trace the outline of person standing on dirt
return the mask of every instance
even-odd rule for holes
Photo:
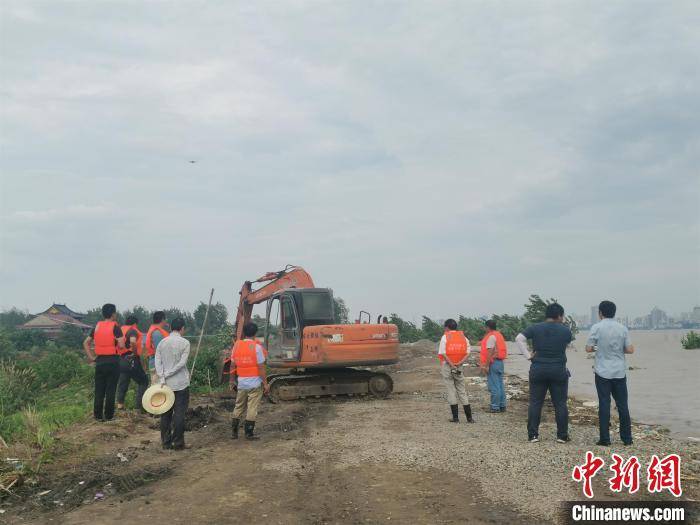
[[[564,315],[564,308],[556,302],[546,306],[546,321],[529,326],[516,336],[516,342],[521,352],[531,360],[529,375],[529,386],[530,390],[527,427],[529,442],[534,443],[539,442],[539,428],[542,410],[547,390],[549,390],[554,407],[557,430],[557,442],[566,444],[570,439],[568,433],[568,410],[567,405],[569,372],[566,367],[566,348],[573,339],[572,331],[563,323]],[[527,339],[532,340],[534,354],[531,354],[527,346]]]
[[[121,328],[125,338],[125,343],[124,348],[120,353],[120,374],[117,392],[117,409],[124,409],[124,405],[125,397],[132,379],[137,383],[137,391],[135,399],[135,407],[143,411],[142,402],[143,394],[148,387],[149,383],[148,377],[143,368],[141,361],[143,347],[142,343],[143,335],[138,328],[138,318],[134,316],[129,316]]]
[[[152,322],[147,333],[145,343],[148,362],[147,368],[152,376],[155,376],[155,355],[157,346],[163,339],[169,335],[165,327],[166,325],[166,317],[164,311],[157,311],[153,313]]]
[[[232,421],[232,439],[238,439],[240,419],[245,411],[244,431],[246,439],[251,440],[259,439],[254,432],[259,404],[264,393],[269,393],[265,365],[265,349],[254,339],[258,329],[256,323],[250,322],[243,325],[243,338],[234,344],[231,355],[231,379],[232,385],[236,385],[237,389],[236,401]]]
[[[122,331],[117,322],[117,310],[114,304],[108,303],[103,305],[102,310],[103,320],[98,322],[83,342],[83,347],[89,362],[95,364],[94,391],[94,418],[98,421],[112,420],[115,412],[115,396],[120,373],[118,350],[124,347],[124,339]],[[94,355],[90,347],[94,341]]]
[[[470,352],[469,347],[469,342],[463,332],[458,330],[457,322],[453,319],[449,319],[444,322],[445,332],[440,341],[438,351],[438,358],[440,362],[441,375],[446,386],[447,396],[452,415],[451,422],[458,423],[459,419],[458,403],[462,404],[468,423],[474,423],[471,408],[466,390],[463,366],[466,362]]]
[[[620,437],[624,445],[631,445],[633,441],[631,429],[631,421],[628,404],[628,394],[626,376],[627,367],[624,355],[634,353],[634,347],[631,342],[628,329],[614,320],[616,310],[616,306],[613,302],[605,300],[599,304],[599,315],[600,321],[591,328],[586,347],[586,352],[595,352],[595,383],[599,401],[599,440],[596,444],[600,446],[611,446],[609,429],[610,417],[610,402],[611,394],[614,399],[618,410],[620,426]]]
[[[171,333],[157,344],[155,355],[155,367],[157,378],[161,385],[166,385],[172,389],[175,395],[174,403],[170,410],[161,415],[160,424],[162,447],[166,449],[180,450],[191,447],[185,444],[184,434],[185,428],[185,418],[189,402],[189,392],[190,378],[187,363],[190,351],[190,342],[181,336],[185,333],[185,321],[181,317],[177,317],[171,321]]]
[[[486,372],[487,378],[487,383],[490,394],[490,408],[492,413],[501,412],[506,412],[506,398],[504,384],[504,361],[507,356],[507,347],[504,336],[497,329],[497,324],[495,320],[487,320],[485,324],[488,330],[481,342],[480,362],[482,370]]]

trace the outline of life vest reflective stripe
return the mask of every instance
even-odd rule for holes
[[[468,341],[462,331],[446,331],[445,334],[446,340],[445,349],[445,353],[449,361],[454,364],[460,362],[467,356],[468,348]]]
[[[118,351],[118,346],[117,341],[114,335],[114,330],[117,325],[116,321],[101,321],[96,324],[94,332],[94,344],[95,354],[99,356],[104,355],[117,355]]]
[[[481,342],[480,362],[484,366],[487,362],[488,355],[487,340],[493,335],[496,340],[496,349],[495,358],[502,360],[506,359],[507,355],[507,344],[502,334],[498,330],[493,330],[486,333]]]
[[[121,355],[131,352],[135,354],[141,356],[143,348],[142,345],[143,334],[139,331],[137,323],[132,325],[125,325],[121,327],[122,332],[125,338],[125,348],[118,350]],[[136,330],[137,334],[137,339],[135,344],[135,348],[130,347],[130,341],[128,340],[127,333],[131,330]]]
[[[238,340],[234,345],[231,356],[232,369],[231,372],[235,369],[235,373],[240,377],[259,377],[256,348],[258,344],[256,340]]]
[[[155,331],[159,331],[162,335],[164,339],[166,337],[170,334],[159,325],[151,325],[147,333],[146,337],[145,346],[147,351],[147,355],[150,357],[155,355],[156,348],[153,345],[152,339],[152,335]]]

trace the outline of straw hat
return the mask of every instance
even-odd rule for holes
[[[175,399],[175,395],[172,389],[166,385],[154,384],[147,389],[144,394],[142,400],[143,408],[148,412],[155,415],[160,415],[166,412],[172,408]]]

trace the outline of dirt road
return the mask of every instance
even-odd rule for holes
[[[553,416],[545,413],[541,444],[526,443],[524,401],[513,399],[506,414],[487,414],[486,392],[478,379],[472,378],[469,390],[478,423],[448,423],[448,412],[432,345],[403,346],[401,365],[389,368],[396,382],[395,394],[384,400],[362,398],[314,400],[263,406],[258,426],[262,439],[255,443],[229,440],[229,413],[222,402],[210,402],[200,411],[199,428],[186,435],[193,448],[185,452],[161,451],[157,432],[148,418],[131,416],[113,424],[93,425],[66,433],[66,442],[92,441],[98,447],[87,463],[67,463],[63,470],[57,464],[50,494],[33,495],[0,518],[16,523],[115,524],[150,522],[165,524],[176,523],[347,523],[540,523],[557,520],[559,501],[580,498],[580,488],[572,482],[569,474],[595,440],[595,429],[583,410],[572,409],[573,441],[565,446],[554,443]],[[643,435],[638,427],[635,452],[640,458],[669,451],[681,452],[688,464],[697,466],[698,449],[691,444],[678,451],[679,444],[656,432]],[[697,497],[698,486],[688,481],[684,494]],[[595,484],[596,493],[608,498],[604,479]],[[517,399],[519,384],[509,386]]]

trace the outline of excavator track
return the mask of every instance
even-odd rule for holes
[[[312,373],[296,373],[272,375],[268,378],[270,388],[269,399],[274,403],[299,399],[335,396],[371,395],[378,398],[383,398],[393,391],[393,381],[389,375],[384,373],[348,368],[330,369]]]

